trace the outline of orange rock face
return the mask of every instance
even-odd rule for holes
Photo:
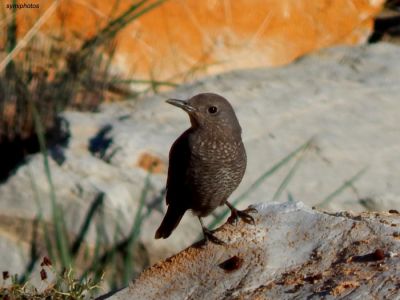
[[[381,10],[384,0],[220,0],[197,1],[193,0],[169,0],[134,21],[121,31],[117,38],[117,54],[113,65],[127,75],[133,73],[135,78],[149,78],[179,82],[196,76],[239,68],[270,66],[285,64],[306,53],[325,47],[338,44],[356,44],[364,42],[372,30],[373,17]],[[109,1],[81,0],[79,1],[63,1],[40,29],[47,37],[57,31],[63,31],[66,37],[73,36],[88,39],[107,23],[109,19],[117,16],[131,5],[130,1]],[[31,1],[38,4],[40,8],[24,8],[18,10],[19,38],[24,35],[53,2],[49,0]],[[146,5],[156,2],[151,0]]]

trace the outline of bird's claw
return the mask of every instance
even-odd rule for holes
[[[228,219],[228,222],[232,224],[234,224],[236,223],[238,218],[240,218],[246,223],[253,225],[255,225],[255,221],[254,218],[248,213],[256,213],[257,211],[256,209],[251,207],[242,211],[238,210],[233,210],[231,211],[231,215]]]
[[[256,208],[252,207],[248,207],[247,209],[243,210],[243,212],[248,213],[258,213],[258,210]]]
[[[203,230],[203,232],[205,239],[206,244],[209,241],[215,244],[221,245],[225,245],[225,242],[224,242],[218,238],[214,235],[213,234],[210,230]]]

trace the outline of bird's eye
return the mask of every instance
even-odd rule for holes
[[[214,106],[210,106],[208,109],[208,111],[211,115],[212,114],[216,113],[218,109],[216,109],[218,108]]]

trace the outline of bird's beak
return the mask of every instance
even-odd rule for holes
[[[187,101],[175,99],[169,99],[165,101],[170,104],[178,107],[183,109],[184,110],[189,113],[196,111],[196,110],[193,106],[189,105]]]

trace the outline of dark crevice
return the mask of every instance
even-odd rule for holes
[[[0,158],[1,156],[0,165],[0,183],[4,183],[9,177],[13,175],[20,166],[26,163],[29,156],[30,155],[40,152],[40,148],[37,133],[33,133],[23,138],[20,134],[12,137],[4,136],[0,136]],[[45,136],[49,155],[60,165],[65,161],[64,148],[68,145],[69,135],[68,125],[66,121],[62,119],[57,119],[54,126],[46,132]]]
[[[36,136],[31,136],[27,138],[23,139],[19,136],[17,136],[10,140],[4,137],[1,138],[0,151],[1,162],[0,173],[0,183],[5,182],[8,178],[20,165],[24,164],[28,155],[39,152],[39,145],[38,140]]]
[[[103,126],[95,136],[89,140],[89,150],[93,156],[97,157],[110,164],[112,157],[120,150],[120,147],[116,147],[110,151],[110,149],[113,145],[113,140],[110,136],[110,133],[113,129],[112,125],[108,124]]]
[[[396,41],[396,42],[400,41],[400,0],[387,0],[385,3],[384,10],[375,18],[374,23],[374,27],[373,32],[368,41],[370,43],[376,43],[383,40]]]
[[[368,43],[375,43],[381,41],[385,35],[391,36],[391,37],[395,38],[400,38],[400,14],[399,16],[385,17],[379,17],[375,19],[374,26],[374,30],[368,41],[370,42]]]

